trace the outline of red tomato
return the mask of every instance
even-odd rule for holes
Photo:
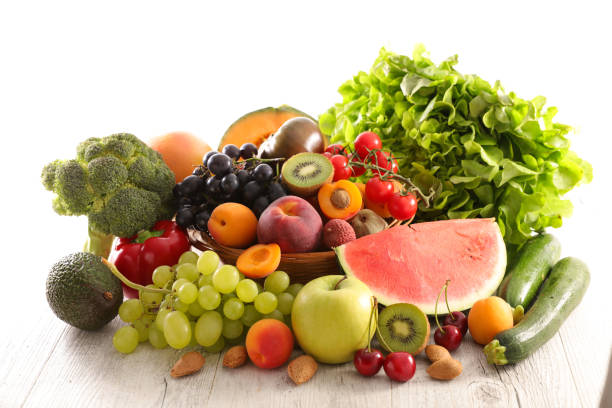
[[[373,156],[369,157],[369,163],[390,171],[392,170],[391,162],[387,160],[387,153],[382,151],[376,151]],[[373,170],[373,174],[380,175],[384,175],[386,171],[380,170]]]
[[[394,184],[390,181],[385,181],[381,180],[377,175],[369,180],[366,184],[365,192],[368,199],[375,203],[384,204],[393,196],[394,188]]]
[[[348,157],[341,155],[333,155],[330,159],[334,168],[334,174],[333,181],[337,181],[341,179],[348,179],[351,175],[351,169],[348,165]]]
[[[359,157],[364,158],[368,155],[369,152],[373,150],[382,148],[382,143],[379,137],[376,133],[372,132],[364,132],[359,134],[355,140],[354,145],[355,150],[359,156]]]
[[[346,152],[344,146],[338,143],[328,145],[324,152],[328,152],[332,154],[331,155],[341,154],[342,155],[346,154]]]
[[[398,192],[392,195],[387,204],[388,209],[390,213],[395,219],[400,220],[408,220],[412,218],[415,214],[417,210],[418,205],[416,197],[411,193],[406,194],[408,195],[403,196]]]
[[[394,173],[398,173],[399,169],[399,166],[396,159],[393,157],[392,153],[388,152],[383,152],[386,157],[387,161],[392,164],[391,165],[390,170]],[[388,165],[387,168],[389,168]]]
[[[362,175],[366,172],[366,168],[362,166],[356,164],[352,164],[354,165],[351,165],[352,175],[354,177],[358,177]],[[350,157],[350,161],[358,162],[362,162],[358,155],[355,153]]]
[[[333,157],[332,153],[325,151],[327,152],[322,153],[324,156],[331,160],[332,155]]]

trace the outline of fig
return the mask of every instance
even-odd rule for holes
[[[383,230],[388,226],[385,220],[373,211],[368,209],[362,209],[349,221],[354,230],[357,238],[367,235],[372,234],[379,232]]]
[[[259,148],[259,157],[266,159],[269,158],[289,158],[296,154],[304,152],[323,153],[325,146],[325,139],[316,122],[309,118],[303,117],[296,117],[286,121],[274,134],[265,140]]]

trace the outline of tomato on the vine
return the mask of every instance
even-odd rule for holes
[[[332,156],[333,156],[332,153],[328,152],[323,152],[322,155],[323,155],[329,159],[330,161]]]
[[[384,204],[393,196],[394,188],[394,184],[390,181],[385,181],[381,180],[378,176],[373,177],[366,183],[365,192],[368,199],[375,203]]]
[[[350,166],[352,171],[352,176],[354,177],[358,177],[362,175],[366,172],[366,168],[365,167],[358,164],[354,164]],[[355,162],[362,162],[362,161],[356,153],[353,153],[350,157],[350,161]]]
[[[331,155],[337,155],[335,154],[345,155],[346,153],[344,146],[338,143],[336,143],[330,145],[326,147],[325,152],[331,153]]]
[[[368,155],[369,152],[373,150],[382,148],[382,143],[379,136],[373,132],[364,132],[359,134],[355,140],[354,145],[355,150],[359,157],[364,158]]]
[[[381,176],[384,175],[386,170],[391,172],[392,168],[391,163],[387,159],[388,155],[384,152],[379,150],[369,157],[368,160],[369,163],[378,167],[385,170],[372,170],[373,174]]]
[[[398,220],[408,220],[412,218],[415,214],[417,210],[418,206],[417,200],[413,193],[409,193],[406,195],[401,195],[398,191],[392,195],[387,203],[387,207],[391,216]]]
[[[346,156],[337,154],[338,155],[333,155],[330,159],[334,168],[334,172],[333,181],[337,181],[343,179],[348,179],[352,173],[351,169],[348,165],[348,159]]]
[[[394,173],[398,173],[399,169],[399,164],[398,166],[397,159],[389,152],[383,152],[386,157],[387,161],[391,164],[391,166],[387,166],[387,169],[391,170]]]

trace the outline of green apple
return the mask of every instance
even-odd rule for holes
[[[301,289],[294,300],[291,316],[292,326],[296,339],[303,350],[322,363],[334,364],[347,362],[353,359],[354,352],[361,348],[367,347],[369,341],[375,332],[376,323],[374,318],[370,319],[373,303],[373,296],[369,288],[363,283],[355,278],[342,275],[329,275],[312,280]]]

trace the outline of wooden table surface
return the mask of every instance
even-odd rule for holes
[[[423,354],[417,357],[417,372],[412,380],[404,384],[392,382],[381,372],[373,378],[364,378],[357,374],[352,364],[322,366],[311,381],[300,386],[294,386],[286,374],[286,367],[268,371],[259,369],[250,364],[238,369],[223,368],[220,354],[206,354],[206,362],[200,373],[179,379],[170,378],[169,370],[183,351],[154,349],[146,342],[131,355],[122,355],[114,350],[111,339],[114,332],[121,324],[118,318],[99,331],[87,332],[73,328],[56,319],[47,306],[43,293],[32,293],[35,313],[9,313],[3,320],[0,348],[0,407],[187,407],[191,406],[334,407],[407,407],[411,406],[446,407],[466,406],[501,407],[594,407],[599,405],[608,363],[612,334],[606,284],[604,258],[589,258],[594,252],[587,243],[570,236],[575,228],[584,228],[578,223],[569,223],[561,237],[565,249],[573,247],[572,253],[581,253],[591,266],[593,280],[586,297],[551,341],[526,360],[513,366],[495,367],[487,364],[480,347],[468,337],[453,355],[463,363],[463,373],[451,382],[434,381],[426,374],[427,362]],[[3,309],[17,308],[21,299],[15,294],[9,294]],[[46,270],[33,274],[37,289],[43,289]]]

